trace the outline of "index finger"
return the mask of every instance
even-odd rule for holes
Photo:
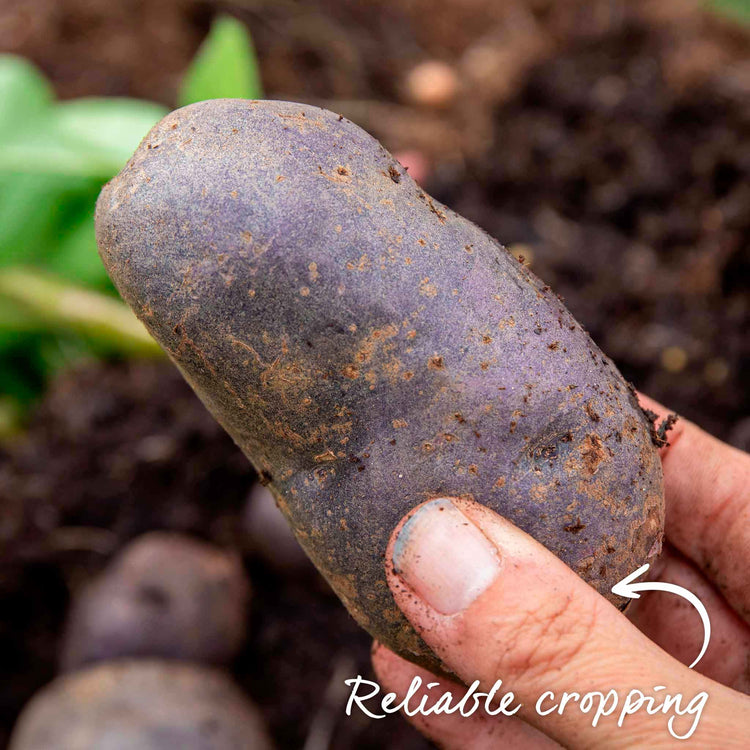
[[[728,602],[746,622],[750,622],[750,578],[747,573],[750,566],[750,455],[718,440],[685,419],[679,419],[667,437],[669,444],[660,449],[664,475],[666,503],[666,534],[674,546],[693,561],[721,591]],[[639,393],[640,404],[664,419],[669,413],[666,407]]]

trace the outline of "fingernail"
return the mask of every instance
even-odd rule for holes
[[[393,563],[395,571],[418,596],[439,613],[449,615],[463,611],[485,591],[499,574],[500,566],[498,551],[475,525],[448,498],[440,498],[421,506],[400,530],[393,546]]]

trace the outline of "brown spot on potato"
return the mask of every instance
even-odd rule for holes
[[[419,290],[420,295],[430,298],[436,297],[438,290],[436,286],[430,282],[429,278],[425,277],[422,281],[420,285]]]
[[[422,200],[426,201],[430,211],[435,215],[436,215],[441,224],[445,224],[447,217],[445,213],[440,209],[436,206],[432,198],[424,192],[420,192],[418,197]]]
[[[595,409],[593,405],[592,401],[587,401],[584,405],[584,410],[589,417],[593,422],[599,422],[601,418]]]
[[[317,463],[336,461],[337,457],[335,453],[329,449],[322,453],[315,456],[314,459]]]
[[[279,113],[278,116],[296,127],[300,134],[305,134],[309,129],[325,130],[326,128],[325,123],[321,120],[314,118],[308,118],[304,112],[290,114],[284,113]]]
[[[357,262],[351,261],[346,262],[346,270],[355,270],[360,272],[369,271],[372,267],[372,262],[366,254],[363,254]]]
[[[587,435],[579,449],[583,465],[589,475],[594,475],[598,470],[607,455],[601,439],[598,435],[592,433]]]
[[[586,524],[582,523],[580,517],[578,517],[574,523],[568,524],[563,527],[564,531],[570,533],[575,534],[579,533],[586,528]]]

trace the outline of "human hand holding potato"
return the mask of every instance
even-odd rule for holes
[[[692,747],[745,747],[750,730],[750,676],[750,581],[747,576],[750,554],[750,456],[718,441],[689,422],[680,419],[661,453],[665,479],[667,549],[648,574],[652,579],[681,585],[699,596],[711,616],[712,638],[707,652],[694,671],[686,668],[699,653],[704,631],[698,616],[672,594],[651,592],[636,600],[625,617],[538,543],[488,509],[464,500],[441,499],[425,504],[397,528],[389,548],[388,581],[398,605],[444,664],[468,685],[477,679],[485,691],[502,677],[504,690],[513,690],[522,708],[516,716],[415,715],[409,719],[424,733],[445,748],[543,747],[673,747],[680,743],[668,730],[665,713],[633,712],[618,727],[619,707],[592,727],[592,717],[571,704],[562,714],[555,711],[543,716],[534,710],[536,701],[545,691],[618,692],[622,698],[631,690],[664,686],[664,693],[684,695],[683,705],[700,692],[709,694],[690,740]],[[372,659],[382,687],[404,697],[415,675],[426,685],[439,681],[444,684],[429,690],[431,706],[445,693],[464,690],[401,659],[377,644]],[[677,735],[690,731],[691,716],[677,716],[672,727]],[[641,404],[662,416],[667,410],[643,396]],[[560,701],[550,699],[540,705],[544,712]]]
[[[502,742],[524,747],[553,742],[530,725],[569,746],[673,743],[658,717],[632,712],[624,730],[606,716],[595,729],[574,713],[529,714],[537,692],[671,686],[690,696],[711,692],[709,714],[694,733],[704,745],[742,735],[746,698],[686,668],[656,645],[682,656],[693,646],[666,641],[676,617],[655,609],[655,596],[636,613],[653,642],[621,615],[612,586],[660,552],[664,514],[658,433],[639,407],[631,388],[549,288],[484,232],[425,193],[379,143],[341,116],[306,105],[268,101],[214,100],[175,111],[154,127],[121,174],[104,188],[97,206],[97,237],[103,261],[123,297],[166,350],[204,402],[256,466],[303,547],[359,623],[380,641],[418,665],[491,685],[501,674],[527,709],[504,723],[450,718],[423,725],[429,735],[457,748]],[[671,474],[671,542],[718,586],[719,594],[688,563],[670,554],[658,572],[688,579],[700,596],[708,597],[718,625],[713,645],[747,643],[747,626],[731,611],[747,616],[750,599],[738,560],[746,560],[748,532],[734,522],[747,513],[732,492],[746,483],[748,459],[685,426],[664,459]],[[397,687],[417,669],[379,649],[375,661],[384,681]],[[740,672],[709,653],[705,668],[725,683],[741,680]],[[739,467],[712,481],[716,471],[699,469],[723,460]]]

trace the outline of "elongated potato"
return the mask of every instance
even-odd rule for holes
[[[609,588],[659,549],[663,524],[662,478],[648,423],[627,384],[554,294],[488,235],[423,192],[376,140],[343,118],[311,106],[271,101],[217,100],[174,111],[152,130],[122,173],[104,188],[97,207],[97,232],[102,258],[121,293],[267,481],[300,541],[358,621],[377,638],[406,657],[435,669],[438,664],[394,605],[384,577],[384,550],[395,524],[412,506],[437,495],[472,495],[539,539],[604,595],[613,598]]]

